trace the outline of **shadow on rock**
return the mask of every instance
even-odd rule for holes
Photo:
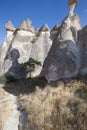
[[[11,64],[10,66],[11,66],[8,71],[9,72],[6,72],[5,76],[6,76],[8,80],[12,78],[13,79],[17,79],[24,78],[26,75],[26,73],[19,62],[18,61],[18,60],[20,57],[19,51],[17,49],[13,49],[6,57],[5,60],[9,60]]]

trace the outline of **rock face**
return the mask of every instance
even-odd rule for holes
[[[87,53],[87,26],[82,29],[81,30],[80,20],[78,16],[79,15],[74,14],[74,7],[75,7],[78,1],[76,0],[77,1],[73,1],[74,3],[70,3],[70,9],[72,5],[73,6],[71,10],[72,11],[72,15],[70,15],[70,11],[68,15],[63,21],[57,32],[55,37],[51,48],[47,56],[43,65],[43,68],[41,74],[45,76],[48,81],[49,82],[54,81],[60,79],[65,79],[69,78],[76,77],[79,75],[82,76],[87,75],[87,59],[86,61]],[[72,2],[72,1],[73,0],[69,1],[70,2]],[[55,27],[53,30],[54,31]],[[74,5],[72,4],[76,4]]]
[[[9,22],[5,25],[6,30],[13,31],[15,31],[15,27],[13,25],[11,21],[7,21]]]
[[[5,27],[6,27],[7,33],[7,35],[0,49],[0,75],[1,75],[5,74],[6,76],[10,75],[14,77],[15,78],[23,78],[27,76],[27,75],[23,69],[22,71],[21,63],[27,62],[28,61],[30,57],[41,62],[42,65],[44,61],[52,44],[52,41],[50,37],[50,31],[46,24],[39,30],[36,33],[35,31],[32,22],[28,19],[22,22],[17,29],[14,29],[14,28],[11,22],[8,22]],[[32,74],[35,75],[34,73],[35,73],[39,74],[41,70],[41,66],[40,68],[36,69],[36,71]],[[37,71],[38,70],[40,71]],[[29,74],[28,75],[29,77]]]
[[[6,64],[5,65],[5,60],[6,56],[9,51],[9,49],[11,45],[12,40],[13,40],[15,28],[12,23],[13,22],[8,22],[5,26],[5,27],[7,31],[7,35],[3,43],[0,48],[0,73],[1,75],[5,73],[3,72],[6,72],[8,70],[9,64],[10,63]]]
[[[50,36],[50,31],[47,25],[45,25],[41,27],[41,30],[40,28],[38,32],[32,41],[33,45],[30,57],[36,60],[41,62],[42,66],[43,65],[45,58],[46,58],[52,44],[51,35]],[[36,75],[40,74],[42,67],[40,66],[38,66],[37,69],[35,69],[34,73],[30,74],[33,76],[37,76]]]
[[[51,33],[51,39],[55,39],[57,33],[60,27],[57,25],[55,25],[52,29],[50,33]]]
[[[73,15],[71,19],[69,16],[64,19],[64,21],[63,21],[58,34],[54,41],[52,46],[44,63],[42,72],[40,73],[45,76],[48,81],[48,82],[57,80],[58,79],[67,78],[76,77],[79,71],[80,66],[79,49],[77,45],[76,46],[77,38],[77,33],[78,29],[80,29],[81,28],[79,22],[78,24],[79,19],[78,16],[74,15]],[[77,26],[77,28],[75,28],[75,27],[75,22]],[[76,22],[77,20],[77,24]]]
[[[19,25],[18,30],[22,30],[29,31],[33,33],[35,33],[35,32],[32,22],[28,19],[25,20]]]
[[[78,45],[80,49],[81,65],[80,71],[80,75],[83,75],[81,76],[86,75],[87,75],[87,27],[86,25],[83,29],[78,32]]]

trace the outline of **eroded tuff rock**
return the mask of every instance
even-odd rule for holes
[[[87,27],[86,25],[83,29],[78,32],[78,45],[80,49],[81,65],[80,71],[80,75],[83,75],[81,76],[86,75],[87,75]]]
[[[68,4],[70,9],[69,10],[69,15],[71,18],[74,14],[74,9],[78,3],[78,0],[68,0]]]
[[[50,37],[50,31],[47,26],[48,25],[44,25],[41,29],[36,32],[35,31],[32,22],[28,19],[26,20],[24,20],[20,26],[16,29],[13,32],[12,28],[11,30],[8,29],[7,31],[7,27],[9,27],[10,26],[6,26],[7,33],[5,40],[0,49],[0,73],[1,75],[5,74],[7,76],[11,75],[12,76],[16,78],[23,78],[27,76],[27,74],[23,69],[22,71],[21,63],[27,62],[28,61],[30,57],[41,62],[42,66],[45,59],[52,44],[52,41]],[[39,74],[41,70],[41,67],[36,69],[35,70],[33,74],[34,75]],[[28,73],[28,76],[32,75]]]
[[[78,38],[77,34],[79,29],[81,29],[79,19],[79,18],[76,14],[72,16],[73,17],[68,16],[64,19],[61,26],[59,31],[58,32],[57,36],[54,41],[50,50],[46,59],[45,60],[41,74],[45,76],[48,81],[49,82],[54,81],[59,79],[68,78],[76,77],[78,75],[80,66],[80,61],[79,48],[76,43],[77,43],[77,38]]]
[[[7,21],[9,22],[5,25],[6,30],[9,31],[15,31],[15,28],[11,21]]]
[[[32,41],[33,45],[30,57],[36,60],[41,62],[42,66],[44,62],[44,61],[47,56],[51,46],[52,46],[52,41],[50,33],[50,31],[47,26],[43,26],[43,28],[41,28]],[[36,70],[35,68],[35,71],[30,75],[35,76],[39,74],[40,74],[42,68],[40,65],[39,68],[38,66]]]
[[[35,33],[35,32],[32,22],[28,19],[24,20],[19,26],[18,29],[21,30],[29,31],[33,33]]]
[[[44,31],[42,32],[50,31],[48,26],[49,25],[45,24],[39,29],[40,32]]]
[[[9,51],[10,46],[11,46],[14,35],[15,28],[12,23],[12,22],[9,21],[5,26],[6,30],[7,30],[7,34],[5,39],[3,43],[0,48],[0,75],[3,75],[7,70],[8,72],[8,69],[10,65],[9,63],[5,63],[5,59],[7,54]]]
[[[60,27],[56,24],[52,29],[50,33],[51,33],[51,39],[55,39],[56,35],[60,29]]]
[[[13,38],[11,34],[10,36],[9,34],[9,38],[11,36],[11,40],[10,40],[8,45],[7,40],[7,38],[5,43],[4,43],[0,49],[2,50],[1,55],[2,57],[3,51],[3,45],[5,46],[7,45],[8,46],[4,49],[6,49],[5,56],[4,55],[1,67],[1,74],[11,75],[17,78],[24,77],[25,77],[25,76],[24,72],[22,72],[20,64],[24,62],[28,61],[31,51],[32,47],[32,45],[31,41],[34,36],[34,34],[29,31],[23,30],[22,29],[20,30],[16,29],[13,33]],[[8,34],[7,35],[8,37]]]

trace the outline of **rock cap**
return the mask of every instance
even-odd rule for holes
[[[70,6],[75,3],[77,5],[78,4],[78,0],[68,0],[68,5]]]
[[[6,30],[13,31],[15,31],[15,28],[11,21],[9,20],[6,24],[5,26]]]
[[[42,32],[43,31],[44,32],[49,31],[49,28],[47,24],[45,24],[38,30]]]
[[[25,20],[19,25],[18,29],[20,30],[24,30],[29,31],[34,33],[35,31],[32,23],[31,20],[27,19]]]
[[[51,32],[56,31],[58,31],[59,26],[57,24],[52,28]]]

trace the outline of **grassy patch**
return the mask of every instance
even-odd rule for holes
[[[26,110],[28,114],[28,125],[27,123],[28,129],[26,130],[30,129],[45,130],[82,130],[86,130],[87,128],[87,104],[85,100],[83,102],[83,98],[80,98],[76,93],[79,88],[83,88],[84,87],[84,83],[79,81],[71,81],[66,84],[66,86],[65,87],[63,82],[56,83],[56,88],[54,82],[54,88],[52,83],[52,88],[51,85],[45,85],[47,86],[43,89],[41,89],[38,85],[36,91],[33,92],[33,93],[21,95],[19,96],[21,107],[22,108]],[[74,86],[74,91],[73,89]]]
[[[7,80],[5,76],[0,76],[0,83],[4,84],[8,81]]]
[[[66,84],[67,88],[68,86],[74,94],[79,96],[79,97],[87,100],[87,84],[85,82],[78,80],[80,81],[74,80]]]

